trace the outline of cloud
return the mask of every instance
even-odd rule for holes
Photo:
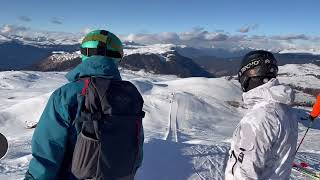
[[[303,34],[273,35],[275,36],[257,35],[252,35],[250,36],[244,33],[240,34],[231,34],[227,32],[223,31],[214,31],[210,32],[201,27],[197,27],[188,31],[179,33],[171,32],[166,32],[154,34],[146,33],[123,35],[119,37],[124,41],[132,41],[141,44],[150,44],[167,43],[179,45],[185,45],[197,48],[203,48],[201,47],[209,48],[213,47],[218,48],[228,49],[251,48],[259,49],[274,50],[290,48],[306,48],[313,47],[320,48],[320,36],[310,36]],[[253,25],[248,28],[251,30],[257,28],[257,25]]]
[[[231,37],[226,33],[221,31],[222,32],[209,32],[205,30],[204,29],[204,28],[197,27],[195,28],[194,28],[190,31],[180,33],[170,32],[165,32],[154,34],[135,34],[123,35],[119,37],[124,41],[134,41],[138,43],[145,44],[167,43],[174,44],[180,44],[198,47],[210,47],[215,43],[226,41]]]
[[[7,24],[5,25],[1,28],[0,32],[5,34],[12,33],[17,33],[25,31],[26,31],[30,28],[24,27],[26,26],[22,26],[12,25]]]
[[[53,17],[50,21],[51,23],[59,25],[63,24],[63,23],[59,18]]]
[[[138,34],[120,35],[120,38],[124,41],[135,41],[144,44],[152,44],[165,43],[169,43],[176,42],[176,43],[180,42],[179,35],[173,32],[161,32],[163,33],[155,34],[141,34],[143,33]]]
[[[232,34],[225,31],[215,31],[217,30],[209,31],[199,26],[188,31],[178,33],[174,32],[146,33],[119,35],[120,39],[124,42],[129,41],[135,42],[139,44],[167,44],[184,45],[196,48],[213,48],[229,49],[227,50],[249,48],[271,50],[276,51],[293,48],[302,49],[320,49],[320,36],[301,34],[274,35],[270,36],[264,35],[249,35],[245,33],[240,33]],[[83,39],[83,35],[91,31],[91,28],[85,28],[79,33],[67,33],[63,32],[41,31],[36,30],[23,26],[6,24],[0,28],[0,34],[15,37],[19,37],[25,39],[30,39],[40,41],[45,41],[42,37],[46,37],[46,39],[53,39],[50,41],[57,43],[63,42],[78,43]]]
[[[182,41],[200,41],[198,40],[205,41],[224,41],[228,39],[229,37],[224,31],[220,31],[210,32],[206,31],[205,29],[200,27],[195,27],[197,28],[193,28],[192,31],[186,32],[181,33],[179,36]]]
[[[288,41],[297,40],[310,40],[311,38],[304,34],[290,34],[290,35],[274,36],[271,37],[272,39],[277,40],[284,40]]]
[[[243,33],[247,33],[258,28],[258,25],[256,24],[252,24],[254,25],[245,25],[241,27],[238,31],[238,32]]]
[[[29,17],[27,16],[19,16],[18,19],[25,22],[29,22],[33,20]]]

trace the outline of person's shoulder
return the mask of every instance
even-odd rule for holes
[[[53,97],[54,95],[55,99],[60,99],[58,100],[65,103],[69,103],[71,101],[76,100],[78,94],[80,94],[83,88],[84,84],[82,81],[73,81],[75,82],[70,82],[64,85],[57,89],[53,92]]]
[[[266,103],[265,105],[252,109],[249,111],[247,113],[243,118],[241,121],[244,123],[252,124],[254,126],[258,126],[275,125],[279,125],[279,119],[278,117],[276,107],[277,109],[277,105],[273,103]]]

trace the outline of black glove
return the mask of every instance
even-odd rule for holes
[[[309,115],[309,119],[312,121],[313,121],[317,118],[315,117],[311,117],[313,116]]]

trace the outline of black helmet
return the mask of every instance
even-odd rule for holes
[[[242,60],[241,67],[239,71],[238,72],[238,78],[241,85],[243,91],[246,92],[256,87],[265,83],[271,79],[276,77],[278,72],[277,60],[275,58],[272,53],[267,51],[261,50],[256,50],[250,52],[246,54]]]

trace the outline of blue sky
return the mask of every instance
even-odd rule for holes
[[[296,34],[319,35],[320,31],[320,23],[318,23],[320,16],[320,1],[318,0],[253,0],[163,0],[159,1],[151,0],[101,0],[97,1],[67,0],[1,0],[0,21],[0,26],[7,24],[23,26],[39,30],[74,32],[79,32],[86,28],[104,28],[112,31],[118,34],[141,33],[175,32],[179,33],[188,31],[195,27],[201,27],[208,31],[224,31],[233,34],[237,34],[239,29],[249,27],[247,34],[252,35],[277,35]]]
[[[93,0],[89,1],[79,0],[0,0],[0,34],[5,36],[14,35],[25,37],[42,36],[53,39],[75,38],[82,37],[90,30],[97,29],[106,29],[116,34],[124,41],[132,41],[143,44],[151,44],[166,43],[184,45],[196,47],[219,48],[231,49],[248,47],[278,51],[282,49],[309,49],[320,50],[320,8],[320,0],[314,0],[156,0]]]

